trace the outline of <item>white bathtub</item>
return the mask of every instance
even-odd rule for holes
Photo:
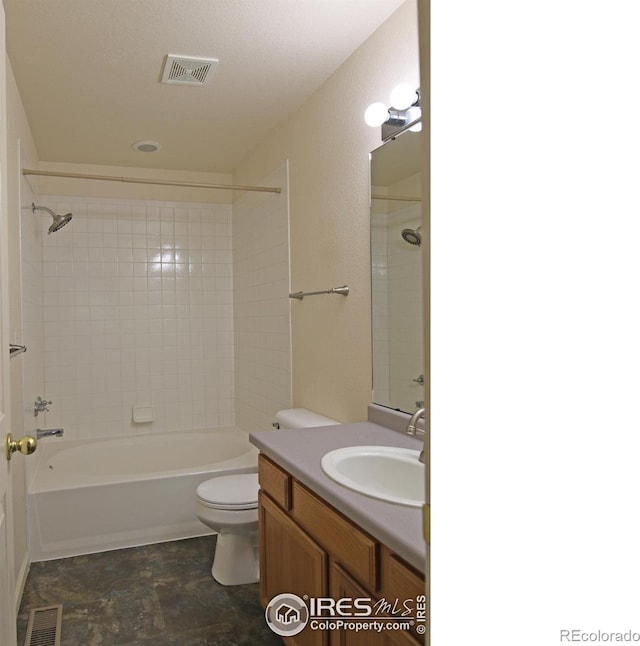
[[[211,533],[195,516],[195,490],[200,483],[218,474],[255,472],[257,468],[257,450],[249,443],[247,434],[235,427],[78,441],[50,438],[40,442],[38,464],[28,486],[27,505],[31,561],[39,561],[203,535]]]

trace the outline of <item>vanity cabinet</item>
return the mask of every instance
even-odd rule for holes
[[[293,593],[301,597],[329,597],[335,600],[343,598],[368,598],[396,606],[394,616],[399,616],[398,604],[408,599],[413,600],[410,610],[415,611],[415,600],[424,594],[424,578],[390,550],[353,523],[264,455],[259,455],[260,600],[264,608],[277,594]],[[410,631],[323,631],[306,628],[298,635],[283,638],[284,644],[296,646],[412,646],[423,643],[423,637],[416,635],[414,625]]]

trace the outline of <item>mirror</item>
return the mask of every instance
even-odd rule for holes
[[[373,403],[411,413],[424,404],[424,340],[421,236],[420,133],[407,131],[371,152],[371,240]]]

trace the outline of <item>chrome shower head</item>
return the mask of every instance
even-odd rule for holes
[[[421,226],[420,226],[415,229],[404,228],[401,233],[402,238],[408,243],[415,246],[421,246],[421,236],[420,232]]]
[[[41,206],[37,206],[32,202],[32,212],[35,212],[35,210],[44,210],[48,212],[53,218],[53,222],[48,230],[48,234],[56,232],[68,223],[72,218],[72,214],[68,213],[64,215],[60,215],[55,213],[50,209],[46,207]]]
[[[63,215],[55,215],[54,220],[48,230],[48,234],[56,232],[68,223],[72,218],[72,213],[68,213]]]

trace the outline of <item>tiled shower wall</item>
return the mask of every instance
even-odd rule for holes
[[[391,404],[390,394],[389,317],[388,261],[387,244],[388,216],[386,212],[378,213],[372,207],[371,222],[372,309],[372,349],[373,385],[372,401],[387,406]]]
[[[401,232],[403,228],[416,229],[421,223],[421,205],[413,204],[396,213],[388,229],[387,248],[388,260],[389,354],[393,359],[390,363],[389,381],[390,385],[390,400],[403,411],[412,412],[425,400],[424,387],[413,380],[424,374],[423,323],[422,255],[420,247],[410,245],[402,239]]]
[[[236,348],[235,353],[235,368],[236,424],[247,431],[270,429],[276,411],[291,407],[291,352],[290,329],[289,230],[288,219],[287,167],[285,163],[275,172],[259,181],[259,185],[282,187],[281,194],[245,193],[233,206],[234,315]]]
[[[40,203],[59,213],[73,212],[73,221],[55,234],[45,235],[51,219],[42,217],[43,299],[44,306],[45,394],[54,403],[46,418],[46,426],[64,426],[66,438],[82,438],[150,431],[164,431],[234,425],[234,350],[231,230],[231,205],[63,197],[51,195],[40,197]],[[132,408],[136,405],[152,405],[153,422],[133,423]]]
[[[385,212],[372,214],[372,247],[373,385],[373,400],[378,403],[400,409],[406,412],[413,412],[424,400],[424,387],[413,380],[424,374],[423,353],[423,333],[422,262],[420,247],[410,245],[402,239],[401,232],[404,228],[416,229],[421,224],[421,208],[419,204],[412,204],[393,211],[391,216]]]

